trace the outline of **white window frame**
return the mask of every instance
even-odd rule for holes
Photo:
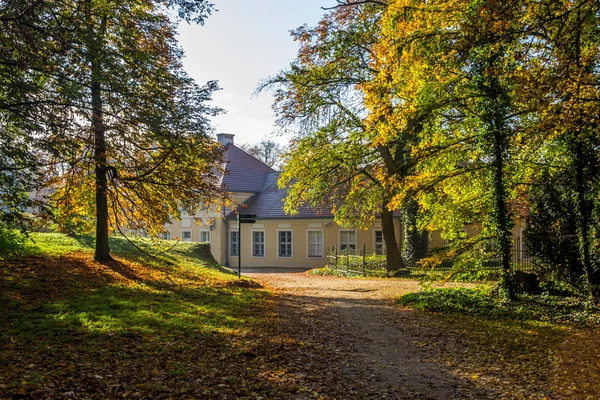
[[[240,246],[239,235],[239,230],[231,230],[229,233],[229,239],[228,237],[229,243],[229,255],[233,257],[239,257]],[[233,253],[233,243],[232,236],[233,232],[237,234],[237,239],[236,243],[237,247],[237,253]]]
[[[160,238],[163,240],[171,240],[171,231],[169,230],[164,230],[164,231],[160,233]]]
[[[376,229],[374,230],[373,231],[373,253],[377,254],[378,255],[384,255],[385,253],[385,242],[382,229]],[[377,242],[377,232],[381,232],[381,240],[380,245],[381,243],[381,248],[379,251],[376,246],[380,243]]]
[[[201,242],[205,242],[210,243],[211,241],[211,234],[210,230],[201,229],[199,235],[199,241]],[[202,240],[203,233],[208,235],[208,240],[206,241]]]
[[[265,258],[266,256],[266,235],[265,230],[251,230],[251,257],[254,258]],[[255,255],[255,243],[254,241],[255,233],[260,233],[258,232],[262,233],[263,240],[262,243],[262,255]]]
[[[346,251],[344,247],[344,249],[342,249],[342,233],[345,232],[352,232],[354,235],[354,242],[353,244],[354,248],[350,247],[351,251],[356,251],[357,247],[357,242],[356,244],[357,239],[357,235],[356,230],[340,229],[338,232],[338,248],[342,251]],[[347,243],[346,245],[351,245],[351,243]]]
[[[193,241],[193,237],[192,232],[191,230],[182,230],[181,233],[181,240],[185,242],[191,242]],[[184,233],[189,233],[190,237],[189,236],[189,240],[186,240],[184,236]]]
[[[293,258],[293,239],[294,235],[292,229],[278,229],[277,232],[277,258],[279,258],[288,259]],[[289,241],[290,249],[290,254],[288,255],[282,255],[281,252],[281,238],[280,233],[282,232],[289,232],[290,234],[290,243]]]
[[[324,258],[325,249],[324,248],[324,242],[325,244],[324,235],[324,230],[322,229],[307,229],[306,233],[307,241],[306,240],[307,248],[307,258],[313,259]],[[320,232],[321,236],[321,243],[316,243],[317,245],[320,244],[321,246],[320,251],[321,249],[321,255],[311,255],[311,251],[310,249],[311,245],[310,238],[310,232]]]

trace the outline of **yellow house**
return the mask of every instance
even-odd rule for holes
[[[220,264],[233,267],[238,265],[238,260],[241,254],[242,267],[275,267],[308,268],[323,267],[326,262],[326,249],[335,246],[344,251],[347,247],[350,251],[364,246],[367,253],[381,252],[384,244],[380,221],[374,221],[368,229],[358,229],[343,227],[336,224],[330,210],[302,207],[297,215],[289,216],[283,210],[283,201],[288,191],[276,187],[279,173],[239,148],[234,143],[234,135],[222,133],[217,135],[218,141],[225,147],[224,158],[224,169],[226,173],[220,177],[220,186],[229,192],[237,205],[236,209],[243,214],[256,214],[256,223],[238,225],[236,210],[224,207],[217,212],[208,213],[204,216],[193,216],[182,214],[182,219],[165,226],[164,239],[179,238],[184,241],[199,242],[208,242],[213,256]],[[397,238],[400,238],[400,221],[396,218],[395,225]],[[210,223],[201,223],[202,219],[213,221]]]
[[[221,265],[236,267],[240,256],[243,267],[271,267],[314,268],[326,265],[326,249],[336,247],[341,251],[352,251],[365,247],[366,254],[383,253],[384,241],[380,221],[375,221],[366,229],[357,229],[339,226],[330,210],[302,206],[294,217],[286,214],[283,209],[283,203],[288,191],[277,187],[279,173],[235,145],[233,134],[219,133],[216,138],[225,147],[223,168],[226,172],[220,178],[219,183],[222,188],[228,191],[235,204],[235,209],[222,207],[218,210],[194,216],[183,213],[181,220],[165,226],[164,238],[195,242],[208,242],[213,256]],[[519,219],[513,229],[513,262],[522,263],[528,257],[525,245],[521,239],[523,227]],[[440,231],[429,232],[428,247],[444,247],[448,243],[440,237]],[[257,215],[255,223],[238,225],[237,218],[238,211],[243,214],[253,214]],[[478,224],[469,224],[464,226],[468,236],[472,237],[481,233]],[[399,214],[395,214],[394,225],[398,245],[402,243]]]

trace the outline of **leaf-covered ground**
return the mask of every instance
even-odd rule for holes
[[[294,308],[304,322],[318,328],[325,343],[344,353],[340,360],[334,360],[326,370],[343,377],[344,366],[353,366],[354,380],[359,386],[352,395],[338,397],[340,392],[329,392],[327,387],[320,387],[321,392],[336,398],[365,398],[500,399],[600,399],[600,331],[597,326],[533,321],[522,317],[518,319],[434,313],[420,311],[400,306],[394,301],[399,295],[419,290],[417,283],[406,280],[353,279],[307,275],[287,275],[259,274],[253,276],[265,285],[279,288],[287,305],[284,309]]]
[[[91,261],[91,238],[68,238],[57,235],[40,235],[25,257],[0,260],[0,399],[95,399],[118,398],[296,399],[531,398],[598,398],[599,372],[598,355],[599,337],[597,328],[522,321],[489,320],[482,316],[449,316],[400,308],[392,299],[420,288],[416,282],[407,280],[353,279],[312,276],[307,274],[259,274],[254,276],[266,289],[247,280],[240,282],[206,257],[206,247],[183,244],[154,259],[138,255],[126,242],[114,239],[111,245],[117,255],[116,262],[104,265]],[[161,244],[138,242],[149,251],[160,251]]]

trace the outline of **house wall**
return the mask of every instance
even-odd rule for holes
[[[181,213],[181,220],[172,220],[170,224],[165,224],[165,231],[169,231],[171,240],[182,240],[183,236],[182,231],[191,231],[191,242],[201,242],[201,231],[210,231],[210,245],[211,253],[217,262],[222,264],[225,262],[227,242],[226,223],[222,217],[230,212],[232,208],[221,207],[220,209],[210,210],[191,216],[184,212]],[[252,196],[254,193],[231,193],[231,198],[235,204],[241,204]]]
[[[291,218],[278,220],[259,220],[254,224],[242,224],[241,241],[242,267],[273,267],[312,268],[323,267],[326,263],[326,248],[340,245],[340,231],[354,230],[356,234],[356,247],[360,249],[365,242],[366,253],[372,253],[374,248],[376,230],[381,230],[380,222],[375,222],[367,229],[349,229],[341,227],[331,219],[297,219]],[[323,232],[323,256],[309,256],[308,231],[314,231]],[[292,231],[292,257],[283,257],[279,255],[278,231]],[[265,243],[264,248],[264,256],[253,256],[252,251],[252,231],[264,232]],[[238,257],[231,254],[231,248],[229,247],[225,263],[232,267],[238,266]],[[230,221],[229,232],[238,230],[237,222]],[[396,234],[399,238],[400,230],[399,221],[395,221]]]

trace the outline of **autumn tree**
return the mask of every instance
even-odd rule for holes
[[[33,203],[27,193],[39,188],[42,183],[43,169],[50,161],[48,156],[53,152],[60,152],[70,145],[56,139],[56,134],[63,131],[69,123],[69,116],[57,97],[58,93],[49,86],[51,76],[56,75],[60,64],[55,56],[58,46],[59,29],[55,25],[50,28],[57,36],[52,36],[47,30],[41,29],[39,25],[53,25],[52,18],[55,14],[55,9],[50,2],[6,0],[0,9],[0,188],[0,220],[15,226],[24,224],[24,210]]]
[[[395,200],[399,205],[411,192],[421,206],[421,226],[430,230],[440,230],[447,239],[465,239],[464,224],[479,222],[485,228],[482,237],[466,242],[456,241],[454,247],[463,242],[462,252],[487,237],[494,237],[501,260],[506,291],[512,297],[510,254],[512,245],[511,232],[515,183],[511,178],[515,172],[515,142],[521,115],[526,113],[513,98],[520,71],[517,55],[522,49],[522,40],[528,36],[523,28],[522,2],[486,2],[472,3],[456,0],[433,3],[398,0],[390,3],[383,19],[383,28],[376,49],[375,59],[380,73],[367,88],[368,99],[374,121],[378,123],[379,135],[384,138],[410,133],[415,137],[408,165],[413,165],[414,173],[389,184],[404,185]]]
[[[541,182],[548,181],[561,182],[555,187],[566,197],[565,201],[570,205],[568,210],[559,210],[562,215],[555,218],[557,223],[566,217],[575,223],[579,257],[589,292],[596,302],[600,297],[600,255],[597,251],[600,212],[598,179],[599,153],[599,140],[598,135],[600,95],[598,82],[600,61],[599,40],[600,27],[598,17],[600,10],[597,2],[581,1],[543,1],[531,8],[531,20],[536,26],[536,39],[534,43],[536,51],[534,70],[538,78],[537,87],[531,92],[534,97],[544,99],[539,108],[539,118],[533,128],[544,142],[539,147],[538,167],[541,173],[534,177]],[[532,215],[532,221],[543,219],[543,210],[535,209],[536,214]],[[571,224],[564,224],[563,235],[572,234]],[[551,196],[554,192],[542,193],[538,192],[538,197]],[[547,234],[551,237],[557,233],[551,231]]]
[[[374,133],[366,120],[368,113],[361,86],[372,78],[375,72],[371,66],[371,52],[380,27],[379,21],[384,8],[382,3],[358,2],[341,3],[327,13],[315,28],[301,27],[293,32],[294,39],[300,43],[299,55],[289,69],[265,82],[265,87],[277,87],[275,108],[280,126],[293,129],[297,135],[292,141],[280,181],[280,186],[289,186],[289,194],[286,200],[286,211],[292,212],[304,202],[317,206],[332,206],[337,222],[361,227],[380,216],[387,253],[387,270],[392,271],[403,266],[393,222],[394,209],[389,204],[393,194],[384,183],[384,177],[400,172],[396,162],[403,149],[399,146],[373,142]]]
[[[175,41],[176,25],[169,10],[176,10],[179,18],[187,21],[202,22],[212,8],[205,1],[175,0],[164,2],[145,0],[133,1],[88,0],[81,1],[31,2],[27,4],[28,24],[20,24],[22,13],[14,10],[15,20],[7,36],[15,37],[19,29],[50,35],[44,46],[55,46],[51,56],[42,57],[38,65],[26,67],[15,61],[11,67],[31,80],[36,77],[42,84],[40,91],[61,113],[66,123],[55,131],[44,131],[42,138],[51,139],[52,147],[44,153],[43,148],[35,149],[44,155],[44,173],[54,179],[54,186],[67,188],[56,192],[66,194],[56,199],[59,206],[79,197],[71,194],[92,187],[95,193],[96,244],[95,260],[111,260],[108,240],[109,230],[138,229],[151,233],[158,232],[171,215],[177,217],[181,208],[193,211],[209,206],[219,194],[212,170],[220,159],[220,147],[208,137],[209,128],[207,117],[219,111],[205,105],[217,86],[214,81],[200,87],[183,71],[181,63],[182,53]],[[16,106],[11,111],[17,114],[22,108]]]

